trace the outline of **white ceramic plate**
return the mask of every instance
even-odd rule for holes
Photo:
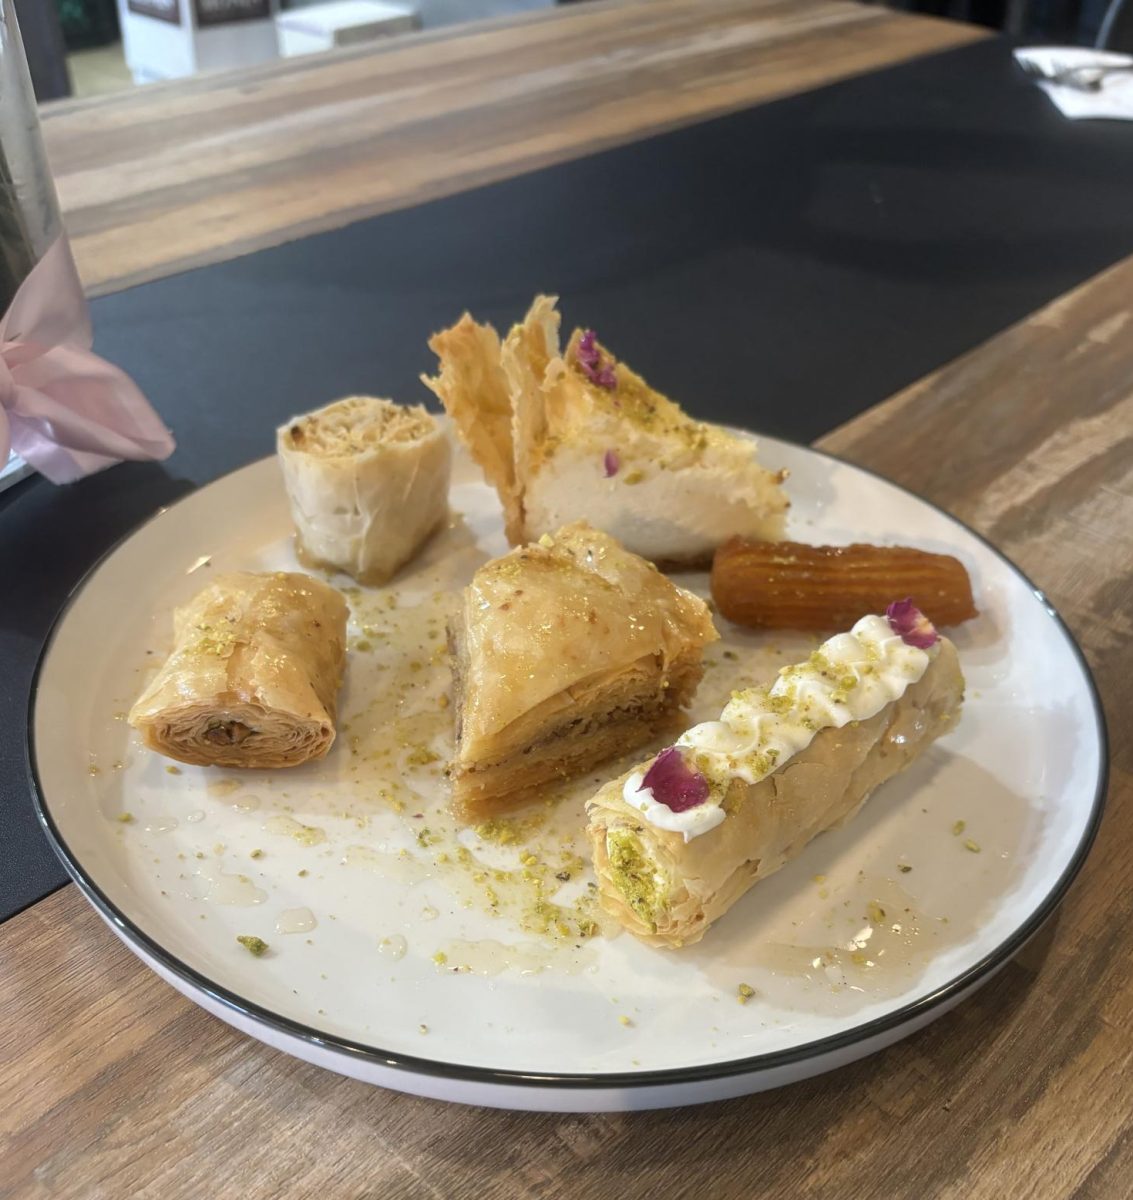
[[[443,763],[451,745],[443,630],[446,606],[480,561],[505,550],[497,500],[461,458],[451,494],[456,521],[393,588],[349,592],[354,614],[338,741],[326,761],[290,771],[251,774],[175,767],[142,748],[122,717],[171,644],[170,611],[219,569],[295,568],[284,495],[271,459],[224,477],[157,515],[108,555],[75,592],[44,649],[33,693],[29,758],[41,819],[65,864],[90,901],[131,949],[182,993],[255,1038],[340,1073],[421,1095],[505,1107],[580,1111],[656,1107],[741,1095],[824,1071],[890,1044],[948,1009],[1000,968],[1049,915],[1083,861],[1100,817],[1105,775],[1104,730],[1093,683],[1072,639],[1042,596],[996,551],[951,518],[878,477],[806,449],[765,438],[762,460],[791,469],[792,537],[813,542],[899,542],[957,554],[969,568],[982,616],[954,633],[970,687],[962,722],[907,773],[884,787],[849,826],[816,839],[799,859],[754,889],[697,945],[675,953],[650,949],[611,929],[582,938],[578,923],[594,916],[588,867],[579,862],[582,801],[609,772],[591,776],[492,836],[457,830],[446,814]],[[693,716],[713,716],[739,679],[763,678],[814,643],[802,637],[757,636],[724,627]],[[258,959],[236,942],[238,935],[261,936],[271,948]],[[756,990],[747,1004],[737,998],[741,982]],[[703,575],[681,581],[705,591]]]

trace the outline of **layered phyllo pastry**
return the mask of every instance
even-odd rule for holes
[[[448,627],[453,669],[456,748],[450,771],[455,812],[464,820],[481,820],[537,796],[548,783],[576,775],[654,738],[691,698],[702,676],[702,649],[717,637],[707,606],[605,534],[578,522],[482,566],[464,592],[460,609]]]
[[[560,320],[553,297],[540,296],[502,342],[494,329],[465,314],[454,326],[433,336],[429,344],[440,360],[437,376],[424,380],[441,400],[472,455],[500,496],[508,539],[515,545],[534,540],[578,518],[616,538],[628,550],[666,567],[707,566],[715,549],[730,537],[769,538],[780,536],[788,501],[782,489],[783,476],[759,465],[755,440],[691,418],[599,342],[594,330],[575,329],[564,349],[560,347]]]
[[[347,605],[336,589],[301,573],[231,573],[217,576],[204,590],[174,612],[174,647],[165,664],[131,709],[128,719],[150,749],[188,764],[280,769],[323,757],[334,742],[336,699],[344,671]]]
[[[295,528],[298,557],[306,565],[342,571],[367,584],[383,584],[412,557],[447,517],[451,456],[450,442],[435,418],[421,406],[405,407],[384,399],[355,395],[290,421],[277,430],[277,450]]]
[[[772,685],[736,692],[717,720],[695,725],[657,755],[602,788],[587,805],[589,838],[603,906],[640,939],[657,946],[678,947],[696,942],[748,889],[798,855],[815,836],[852,818],[876,788],[912,763],[933,741],[953,728],[963,699],[964,681],[955,649],[909,602],[900,602],[825,642],[805,661],[783,669]]]

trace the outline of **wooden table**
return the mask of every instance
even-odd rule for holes
[[[1085,648],[1107,707],[1113,747],[1110,810],[1094,852],[1054,923],[970,1002],[879,1057],[776,1093],[690,1110],[633,1115],[549,1116],[461,1108],[395,1095],[324,1073],[243,1038],[171,991],[118,944],[72,887],[55,894],[0,927],[0,1069],[5,1101],[0,1123],[0,1192],[9,1197],[370,1197],[783,1196],[893,1197],[1128,1196],[1133,1165],[1133,892],[1126,879],[1133,856],[1133,572],[1133,260],[1124,262],[820,441],[821,446],[878,470],[952,511],[993,540],[1045,589]],[[818,0],[659,0],[582,6],[444,34],[54,109],[45,126],[84,277],[102,291],[560,159],[593,147],[805,88],[979,36],[968,28]]]

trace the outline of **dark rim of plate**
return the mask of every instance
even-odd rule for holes
[[[1098,832],[1104,810],[1108,779],[1108,738],[1102,705],[1089,665],[1068,626],[1042,593],[1013,562],[986,538],[938,506],[872,470],[826,452],[781,438],[768,439],[846,466],[878,480],[943,515],[994,554],[1011,571],[1020,578],[1066,640],[1082,671],[1094,713],[1100,765],[1090,816],[1071,860],[1045,898],[1010,937],[948,983],[892,1012],[830,1036],[787,1049],[710,1064],[629,1072],[591,1073],[538,1072],[450,1063],[381,1049],[325,1033],[256,1005],[210,980],[166,950],[120,910],[89,877],[54,822],[44,799],[38,772],[34,736],[34,717],[40,677],[59,628],[90,580],[117,550],[156,518],[199,493],[194,492],[145,519],[108,549],[73,588],[49,630],[35,669],[29,696],[27,762],[34,807],[45,833],[69,875],[89,901],[128,943],[143,951],[180,980],[233,1013],[319,1049],[332,1051],[351,1059],[419,1076],[506,1087],[576,1090],[637,1089],[709,1082],[802,1064],[915,1024],[923,1024],[933,1010],[949,1005],[996,973],[1042,926],[1058,906],[1086,858]],[[210,486],[256,464],[246,464],[203,486]]]

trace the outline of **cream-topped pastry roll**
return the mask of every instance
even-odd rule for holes
[[[385,399],[357,396],[344,399],[288,422],[277,430],[277,449],[296,531],[299,558],[308,565],[338,569],[367,584],[382,584],[415,555],[423,543],[447,517],[452,448],[441,426],[422,406],[404,407]]]
[[[870,615],[825,643],[806,661],[783,669],[772,686],[736,692],[717,720],[694,726],[655,758],[602,788],[587,805],[588,831],[603,906],[631,932],[650,944],[678,947],[694,942],[754,884],[794,858],[816,835],[854,817],[874,789],[900,771],[956,722],[965,686],[955,649],[906,601],[890,606],[886,616]]]
[[[151,749],[185,763],[230,767],[283,768],[325,756],[334,740],[336,699],[344,670],[347,605],[336,589],[301,573],[233,573],[218,575],[205,589],[174,613],[175,646],[165,664],[132,708],[127,718]]]

